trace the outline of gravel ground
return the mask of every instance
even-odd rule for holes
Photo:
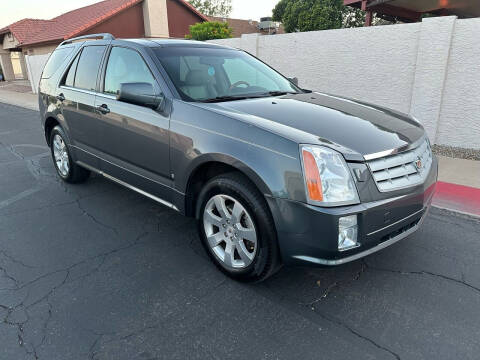
[[[458,158],[470,160],[475,160],[480,161],[480,150],[471,149],[455,147],[443,145],[432,145],[433,152],[437,155],[445,156],[453,158]]]

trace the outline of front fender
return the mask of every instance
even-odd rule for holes
[[[301,163],[299,157],[298,144],[293,141],[243,122],[182,103],[176,103],[171,121],[171,137],[170,142],[172,171],[175,177],[175,186],[178,191],[185,194],[190,176],[198,167],[207,162],[217,161],[231,166],[246,174],[262,193],[268,196],[289,199],[297,201],[306,201],[305,191]]]
[[[272,191],[267,184],[268,179],[263,179],[249,166],[242,161],[229,155],[217,153],[210,153],[208,154],[203,154],[195,158],[190,164],[186,170],[187,176],[181,178],[183,179],[189,179],[204,165],[208,163],[221,163],[232,167],[245,174],[257,187],[264,195],[272,195]],[[182,180],[181,186],[187,188],[188,186],[188,182],[184,185]]]

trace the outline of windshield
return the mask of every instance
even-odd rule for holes
[[[187,101],[199,101],[203,102],[235,100],[248,98],[281,95],[287,93],[298,93],[302,91],[281,75],[257,59],[242,51],[227,49],[183,47],[168,47],[155,49],[156,54],[182,98]]]

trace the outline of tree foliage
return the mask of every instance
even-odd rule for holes
[[[190,26],[190,34],[186,35],[186,39],[192,39],[202,41],[217,39],[231,38],[233,31],[227,23],[219,22],[202,22],[204,23],[199,23]]]
[[[273,12],[273,17],[274,21],[282,22],[287,32],[308,31],[334,29],[345,27],[352,27],[363,26],[365,19],[365,15],[363,11],[348,6],[344,6],[342,0],[281,0],[276,6]]]
[[[228,17],[232,10],[232,0],[188,0],[197,10],[204,14],[208,16],[224,17]]]
[[[344,6],[342,12],[342,27],[345,28],[360,27],[364,26],[365,22],[366,16],[365,12],[358,8],[354,8],[349,6]]]

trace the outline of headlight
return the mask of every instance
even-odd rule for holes
[[[355,204],[359,202],[357,190],[350,171],[342,155],[334,150],[322,146],[308,145],[300,146],[307,196],[309,203],[322,206],[334,206]]]

